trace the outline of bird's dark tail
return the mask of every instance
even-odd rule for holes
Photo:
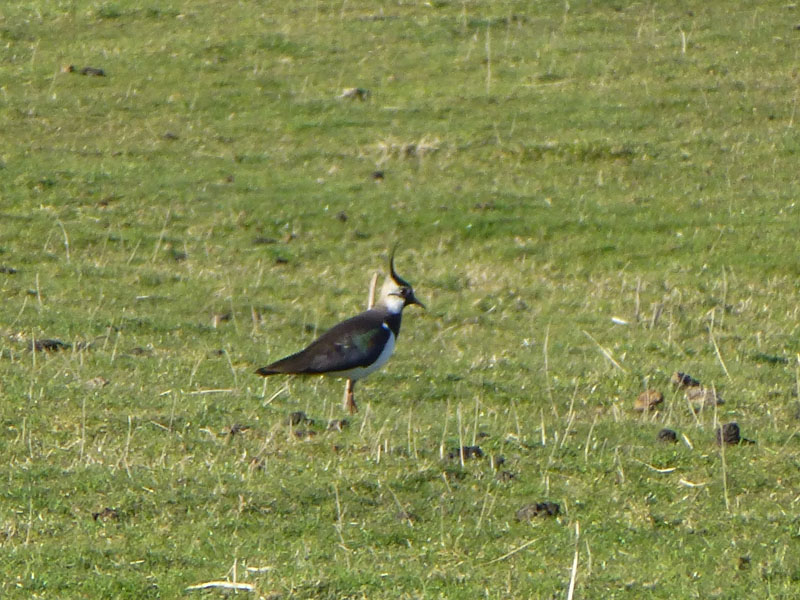
[[[266,366],[258,369],[254,372],[261,376],[266,377],[272,375],[281,373],[281,371],[270,368],[270,366]]]

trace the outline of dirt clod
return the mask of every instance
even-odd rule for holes
[[[700,382],[688,374],[681,372],[677,371],[672,374],[671,381],[676,387],[683,388],[692,387],[696,387],[700,385]]]
[[[659,431],[657,435],[657,439],[659,442],[672,443],[677,443],[677,433],[673,430],[668,428],[664,428]]]
[[[507,483],[511,481],[517,477],[512,471],[504,470],[497,473],[496,478],[499,482]]]
[[[694,408],[699,409],[724,404],[724,398],[712,388],[700,387],[691,387],[686,389],[685,394],[686,398]]]
[[[351,88],[345,88],[340,95],[340,98],[349,99],[355,99],[363,101],[367,99],[370,94],[369,90],[363,88],[357,87]]]
[[[716,431],[716,441],[718,445],[726,444],[726,445],[749,444],[754,444],[754,441],[746,438],[742,438],[740,434],[740,428],[737,422],[731,422],[720,425]]]
[[[118,520],[120,516],[118,510],[110,507],[106,507],[101,511],[92,513],[92,516],[95,521],[101,520],[105,521],[110,519],[114,520]]]
[[[249,426],[240,424],[239,423],[235,423],[226,429],[224,433],[229,435],[232,437],[238,434],[241,434],[245,432],[249,429]]]
[[[290,414],[285,423],[291,426],[295,426],[304,423],[308,423],[312,421],[307,417],[306,412],[300,411],[296,411],[291,413]]]
[[[54,352],[68,349],[71,347],[70,344],[62,342],[61,340],[55,339],[38,339],[31,342],[30,346],[31,350],[40,351]]]
[[[534,503],[523,506],[516,513],[516,519],[519,521],[528,521],[538,516],[557,516],[560,512],[560,507],[557,503],[549,502],[541,502],[539,503]]]
[[[327,431],[342,431],[349,425],[349,421],[346,419],[332,419],[328,424]]]
[[[93,378],[86,381],[86,386],[93,389],[98,389],[106,386],[111,382],[103,376],[97,376]]]
[[[638,412],[646,412],[652,410],[657,410],[657,408],[663,401],[663,394],[657,390],[653,389],[649,389],[639,394],[634,403],[634,410]]]
[[[481,458],[485,455],[479,446],[463,446],[461,449],[457,448],[451,449],[448,455],[448,458],[453,459],[458,459],[462,453],[464,458],[462,459],[467,460],[474,458]]]

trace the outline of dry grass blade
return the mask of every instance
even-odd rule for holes
[[[570,578],[567,596],[567,600],[573,600],[577,577],[579,554],[580,526],[576,520],[575,527],[575,548],[572,566],[571,569]]]
[[[618,363],[609,350],[604,347],[590,334],[587,331],[583,330],[582,331],[598,348],[606,359],[610,361],[617,369],[624,373],[627,373],[626,369],[625,369]]]
[[[709,484],[707,483],[709,482],[692,482],[682,478],[679,481],[680,484],[686,487],[695,488],[703,487]]]
[[[536,539],[532,539],[525,543],[513,549],[505,554],[490,561],[484,564],[488,565],[496,563],[504,560],[523,550],[533,544],[540,540],[537,537]]]
[[[671,473],[677,470],[677,467],[658,468],[643,461],[634,458],[633,460],[641,464],[646,467],[655,472],[662,473]]]
[[[187,591],[197,591],[202,590],[217,589],[237,591],[255,592],[256,588],[253,584],[240,582],[218,581],[211,581],[189,586],[184,589]]]

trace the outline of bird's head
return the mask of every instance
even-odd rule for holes
[[[404,307],[411,304],[415,304],[425,309],[425,305],[416,298],[411,284],[399,276],[396,272],[394,266],[394,248],[390,256],[390,273],[386,278],[381,288],[380,301],[383,304],[393,313],[400,313]]]

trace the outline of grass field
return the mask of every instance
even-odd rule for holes
[[[0,551],[0,595],[4,598],[135,598],[218,597],[231,592],[186,590],[213,579],[250,584],[250,598],[794,598],[800,585],[800,404],[798,125],[800,8],[792,2],[754,2],[369,2],[8,0],[0,6]],[[429,310],[407,309],[397,349],[387,367],[358,385],[359,414],[344,414],[339,380],[258,378],[253,370],[298,349],[334,323],[363,309],[372,273],[386,271],[389,251],[397,243],[396,267]],[[674,371],[688,372],[726,401],[696,413],[669,380]],[[732,421],[753,444],[717,446],[716,425]],[[665,395],[658,413],[634,413],[634,399],[648,387]],[[557,502],[558,516],[516,517],[522,506]],[[478,445],[485,456],[462,461],[455,448]],[[31,350],[47,338],[65,343],[59,351]],[[664,426],[678,432],[676,444],[655,441]],[[344,431],[327,431],[328,420],[347,417]],[[289,424],[297,410],[313,421]]]

